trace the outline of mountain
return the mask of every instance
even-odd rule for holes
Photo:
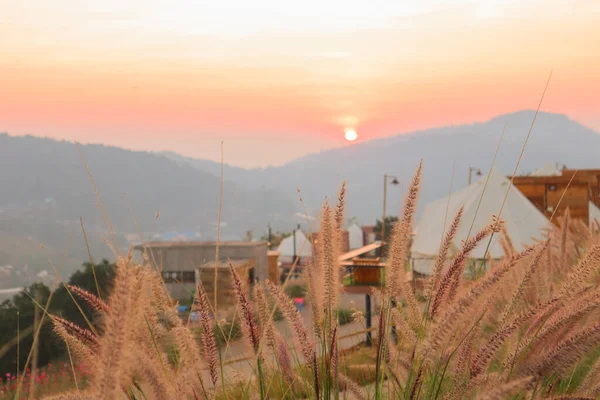
[[[453,190],[466,186],[468,182],[469,166],[480,168],[485,174],[489,169],[503,130],[505,131],[495,165],[499,170],[508,175],[512,175],[534,116],[534,111],[522,111],[499,116],[485,122],[437,128],[402,134],[387,138],[369,141],[305,156],[282,166],[251,170],[245,170],[231,167],[226,170],[227,178],[239,184],[251,187],[263,186],[292,197],[299,188],[310,213],[315,213],[327,194],[332,197],[342,180],[348,180],[347,217],[357,216],[363,224],[373,223],[376,218],[381,218],[383,194],[383,173],[396,175],[402,184],[398,187],[388,186],[388,214],[398,213],[401,205],[401,196],[420,160],[424,161],[423,180],[420,202],[421,207],[427,202],[446,195],[450,189],[453,167],[455,171]],[[558,162],[572,168],[599,168],[600,135],[563,115],[539,112],[518,170],[518,174],[525,174],[550,162]],[[207,172],[214,171],[216,163],[189,163],[195,167]]]
[[[296,214],[316,215],[326,196],[335,197],[337,189],[344,179],[348,182],[347,217],[357,217],[362,224],[371,224],[382,215],[383,173],[396,175],[402,184],[388,187],[388,214],[398,214],[401,204],[401,196],[420,160],[425,160],[420,205],[448,193],[455,165],[453,191],[467,185],[469,166],[488,172],[502,133],[505,129],[495,167],[507,175],[512,174],[534,116],[534,111],[522,111],[497,117],[485,122],[412,132],[308,155],[281,166],[258,169],[246,169],[224,165],[222,239],[239,238],[249,229],[255,229],[255,237],[262,235],[271,221],[275,230],[289,231],[300,221],[307,230],[309,225]],[[10,264],[34,276],[42,268],[54,274],[54,266],[63,277],[89,257],[82,235],[79,217],[83,218],[92,255],[97,260],[103,257],[115,258],[106,244],[108,227],[77,149],[73,143],[30,137],[13,137],[0,134],[0,267]],[[182,157],[174,153],[137,152],[99,145],[84,145],[81,150],[121,247],[125,249],[140,230],[146,238],[156,235],[167,237],[190,234],[209,241],[216,236],[221,165],[215,162]],[[550,162],[558,162],[572,168],[599,168],[600,135],[563,115],[539,113],[519,168],[519,174],[525,174]],[[4,277],[0,281],[0,289],[11,286]],[[304,203],[298,202],[298,189]]]
[[[16,268],[34,270],[47,269],[53,273],[52,264],[59,269],[64,257],[68,265],[60,273],[66,275],[88,258],[79,218],[83,218],[93,256],[97,260],[103,257],[115,258],[104,241],[109,237],[109,228],[75,143],[27,136],[19,138],[0,133],[0,249],[0,266],[11,265]],[[126,250],[130,241],[141,231],[145,238],[155,235],[191,234],[203,240],[215,240],[219,205],[220,178],[185,164],[179,164],[163,156],[145,152],[137,152],[99,145],[82,145],[80,148],[121,248]],[[257,238],[264,232],[269,221],[273,220],[276,229],[279,220],[289,218],[299,210],[291,200],[270,189],[257,187],[253,188],[226,181],[223,186],[221,234],[223,239],[241,238],[247,230],[253,229]],[[42,255],[38,255],[40,247],[45,249]],[[52,257],[44,261],[44,254]],[[287,225],[279,229],[290,229]],[[7,279],[0,283],[5,286]]]

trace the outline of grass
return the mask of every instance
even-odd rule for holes
[[[408,189],[404,208],[392,233],[382,287],[373,292],[376,323],[372,348],[342,349],[342,325],[351,319],[352,311],[340,307],[340,232],[344,219],[345,187],[341,188],[336,206],[324,205],[319,232],[319,259],[305,268],[305,286],[270,283],[256,287],[252,297],[243,287],[233,267],[231,271],[237,298],[237,310],[227,320],[216,325],[210,316],[215,314],[200,286],[196,292],[202,329],[194,331],[177,315],[159,274],[149,265],[137,265],[128,258],[118,259],[115,286],[107,301],[109,311],[104,313],[102,330],[98,334],[54,320],[58,335],[69,345],[77,364],[89,368],[89,383],[78,393],[65,393],[62,398],[169,398],[289,398],[345,399],[349,394],[358,399],[442,399],[501,398],[537,399],[568,394],[573,398],[593,398],[600,395],[600,235],[568,217],[548,231],[539,243],[518,251],[505,239],[503,258],[472,275],[465,274],[473,250],[504,230],[502,219],[490,217],[489,224],[471,235],[452,256],[447,252],[461,223],[462,212],[457,213],[443,240],[432,274],[421,286],[427,289],[417,294],[405,274],[421,175],[420,166]],[[312,314],[309,327],[297,311],[292,298],[301,294],[307,298],[307,308]],[[288,331],[280,331],[281,324],[274,324],[275,316],[285,319]],[[244,338],[243,345],[232,346],[233,340]]]

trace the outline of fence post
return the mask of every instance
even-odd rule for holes
[[[371,298],[370,294],[366,294],[365,301],[365,312],[366,328],[368,331],[366,334],[366,346],[371,348],[372,344],[372,334],[370,330],[371,326],[372,326],[371,315]]]

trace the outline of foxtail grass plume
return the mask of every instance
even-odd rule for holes
[[[201,327],[201,338],[204,357],[208,365],[211,381],[215,387],[216,386],[218,377],[219,361],[218,351],[212,323],[210,306],[207,295],[202,285],[199,282],[196,287],[196,308],[199,314],[199,319]]]
[[[108,311],[108,306],[103,300],[99,298],[95,295],[77,286],[73,285],[67,285],[69,290],[77,295],[85,301],[89,305],[97,311],[103,313]]]
[[[461,219],[464,211],[464,207],[460,207],[451,224],[446,234],[438,252],[432,272],[431,276],[428,280],[425,296],[427,299],[431,299],[432,293],[434,289],[437,290],[438,281],[444,265],[447,260],[449,251],[460,224]]]
[[[255,353],[257,353],[259,348],[259,332],[254,318],[254,314],[252,310],[252,307],[245,294],[241,280],[233,264],[229,263],[230,270],[233,281],[232,283],[237,299],[237,304],[243,329],[243,330]]]
[[[276,350],[276,340],[272,314],[274,310],[273,307],[269,307],[266,294],[263,286],[259,284],[255,284],[253,291],[256,308],[259,319],[261,330],[259,336],[261,340],[265,340],[268,347],[274,351]]]
[[[300,314],[297,310],[291,299],[277,286],[267,280],[266,282],[270,292],[276,300],[278,305],[291,328],[298,340],[301,351],[309,366],[315,358],[315,352],[312,343],[309,338],[309,334]]]
[[[442,277],[436,291],[433,295],[430,312],[432,319],[436,315],[445,297],[460,281],[457,277],[461,276],[463,272],[465,264],[470,254],[476,247],[479,243],[491,234],[497,229],[497,223],[495,220],[494,223],[487,225],[478,232],[477,232],[475,236],[463,242],[463,245],[461,250],[455,257],[450,266]]]

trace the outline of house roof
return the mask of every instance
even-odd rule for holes
[[[359,256],[368,253],[381,247],[381,243],[382,242],[378,241],[362,247],[351,251],[344,254],[338,257],[338,261],[342,262]]]
[[[202,264],[197,268],[202,269],[214,269],[216,265],[218,269],[229,269],[230,262],[234,268],[242,267],[248,265],[253,268],[253,260],[249,259],[245,259],[241,260],[227,260],[229,261],[221,260],[218,264],[214,261],[210,261]]]
[[[216,247],[217,242],[178,241],[177,241],[155,241],[151,242],[145,242],[141,244],[134,247],[135,250],[142,250],[145,248],[160,248],[183,247]],[[254,247],[268,244],[267,242],[261,241],[254,242],[232,241],[222,241],[218,242],[219,247]]]

